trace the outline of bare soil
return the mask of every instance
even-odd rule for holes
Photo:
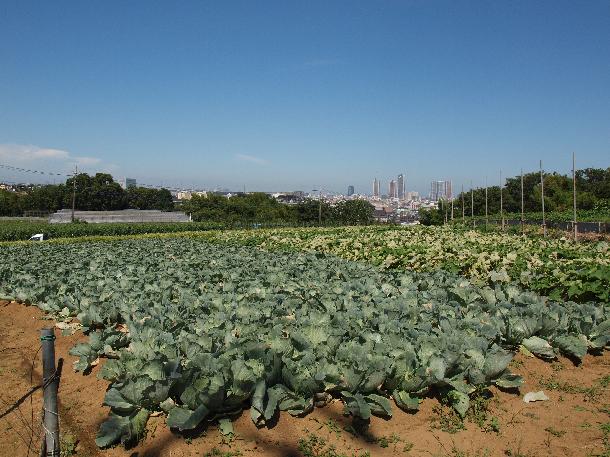
[[[74,344],[86,338],[81,334],[65,337],[57,330],[56,352],[65,362],[59,391],[61,432],[68,443],[74,437],[78,442],[75,453],[66,455],[119,457],[192,456],[218,455],[271,456],[359,456],[368,450],[371,456],[520,456],[610,456],[610,398],[609,394],[610,354],[607,350],[602,356],[587,355],[580,367],[565,359],[550,363],[518,354],[512,365],[513,371],[524,376],[527,383],[518,392],[505,392],[491,387],[491,398],[478,401],[479,412],[462,423],[449,408],[442,406],[436,398],[426,398],[417,414],[407,414],[394,407],[394,417],[389,420],[373,418],[367,432],[354,433],[351,419],[343,416],[341,403],[336,401],[302,418],[295,418],[283,412],[272,428],[256,429],[246,410],[234,422],[235,436],[227,438],[221,435],[216,424],[210,424],[197,434],[186,438],[167,429],[164,417],[152,417],[149,421],[146,435],[139,445],[129,450],[119,447],[99,451],[94,442],[97,429],[109,411],[102,403],[108,383],[96,377],[99,366],[86,376],[73,371],[72,364],[76,359],[67,353]],[[0,302],[0,408],[0,416],[34,385],[41,383],[41,367],[39,349],[39,329],[53,325],[39,309],[14,303]],[[0,419],[0,455],[35,456],[39,454],[41,395],[39,391]],[[549,397],[548,401],[525,404],[522,399],[525,392],[543,390]],[[308,454],[299,449],[299,440],[325,439],[315,452]],[[323,452],[335,445],[337,454]],[[212,453],[215,448],[224,454]]]

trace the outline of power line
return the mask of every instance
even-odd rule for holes
[[[69,178],[74,176],[74,174],[68,174],[37,170],[33,169],[28,169],[5,164],[0,164],[0,168],[14,171],[51,176],[58,176],[65,177]],[[137,187],[142,187],[154,189],[166,189],[172,191],[180,191],[184,189],[178,188],[165,186],[161,186],[143,183],[137,183]],[[20,184],[18,183],[9,183],[12,184]]]

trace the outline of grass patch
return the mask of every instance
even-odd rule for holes
[[[318,436],[312,433],[309,433],[306,438],[301,438],[298,443],[298,449],[304,457],[370,457],[370,453],[367,451],[357,454],[345,454],[338,451],[334,445],[329,445],[324,438]]]

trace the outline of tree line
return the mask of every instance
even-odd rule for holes
[[[608,211],[610,207],[610,168],[604,169],[589,168],[576,171],[577,206],[578,210],[593,210]],[[573,177],[554,172],[543,174],[545,211],[566,211],[573,208]],[[468,218],[473,212],[475,216],[485,216],[485,188],[481,187],[458,194],[453,201],[454,218],[461,218],[463,200],[464,214]],[[532,172],[523,175],[523,204],[525,212],[541,212],[542,190],[540,172]],[[502,194],[502,205],[504,213],[521,213],[521,175],[506,179]],[[451,201],[439,201],[437,210],[421,211],[420,216],[422,223],[435,224],[444,222],[445,209],[451,208]],[[487,211],[490,216],[500,216],[500,186],[488,186],[487,191]]]
[[[227,198],[221,195],[211,194],[204,196],[193,195],[192,199],[180,204],[180,209],[190,215],[194,221],[207,221],[222,222],[228,225],[246,223],[310,224],[317,224],[321,221],[322,225],[358,225],[369,224],[373,222],[374,208],[371,204],[363,200],[350,200],[331,205],[327,202],[310,199],[290,205],[279,202],[268,194],[256,193],[240,194]]]
[[[369,224],[373,222],[374,207],[364,200],[350,200],[331,205],[324,201],[307,199],[296,204],[285,204],[264,193],[237,194],[230,198],[220,195],[211,193],[206,196],[195,195],[189,200],[175,204],[169,190],[138,187],[131,187],[125,190],[116,182],[110,174],[98,173],[93,176],[82,173],[68,179],[63,184],[35,186],[24,191],[15,192],[0,190],[0,216],[21,216],[27,212],[52,213],[58,210],[72,207],[73,192],[75,188],[75,208],[79,210],[104,211],[132,208],[145,210],[154,209],[166,211],[179,210],[191,215],[194,221],[220,222],[229,225],[249,223],[312,224],[322,223],[328,225],[348,225]]]
[[[35,186],[23,192],[13,192],[5,190],[0,190],[0,216],[20,216],[27,212],[53,213],[58,210],[72,207],[73,192],[75,188],[75,208],[79,210],[120,210],[129,208],[147,210],[152,209],[171,211],[174,207],[172,195],[168,189],[152,189],[140,187],[131,187],[125,190],[116,182],[110,174],[100,173],[90,176],[84,172],[68,179],[64,184]]]

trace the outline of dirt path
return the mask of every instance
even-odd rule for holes
[[[448,408],[443,407],[433,398],[424,400],[418,413],[411,415],[394,408],[394,417],[387,421],[373,417],[367,437],[350,433],[351,420],[343,416],[341,403],[335,402],[303,418],[282,414],[276,425],[268,429],[256,429],[246,411],[234,421],[235,437],[224,440],[216,425],[211,425],[200,435],[188,438],[173,433],[167,428],[163,417],[150,418],[145,439],[130,451],[120,447],[103,451],[98,450],[94,442],[97,429],[108,413],[108,408],[101,406],[108,382],[97,379],[98,366],[87,377],[73,371],[72,364],[76,359],[67,353],[75,343],[86,339],[80,334],[62,338],[57,330],[57,356],[65,359],[59,395],[62,433],[76,437],[79,442],[74,455],[117,457],[192,456],[215,455],[229,457],[237,455],[280,457],[318,455],[331,457],[361,455],[368,450],[373,457],[416,456],[521,456],[593,456],[610,454],[610,352],[598,357],[588,355],[581,366],[576,367],[566,359],[548,363],[518,355],[512,369],[527,379],[520,395],[491,388],[492,398],[478,400],[479,412],[464,422],[465,430]],[[37,308],[12,303],[0,302],[0,393],[0,413],[4,413],[31,385],[40,383],[41,373],[38,334],[40,328],[52,325]],[[0,420],[0,455],[27,456],[30,436],[34,436],[28,455],[38,456],[40,429],[38,425],[42,396],[38,393]],[[526,404],[521,399],[525,392],[544,390],[550,401]],[[323,439],[327,442],[309,454],[298,449],[300,439],[313,441]],[[336,446],[337,454],[321,452],[331,444]],[[212,453],[215,448],[223,453]]]

